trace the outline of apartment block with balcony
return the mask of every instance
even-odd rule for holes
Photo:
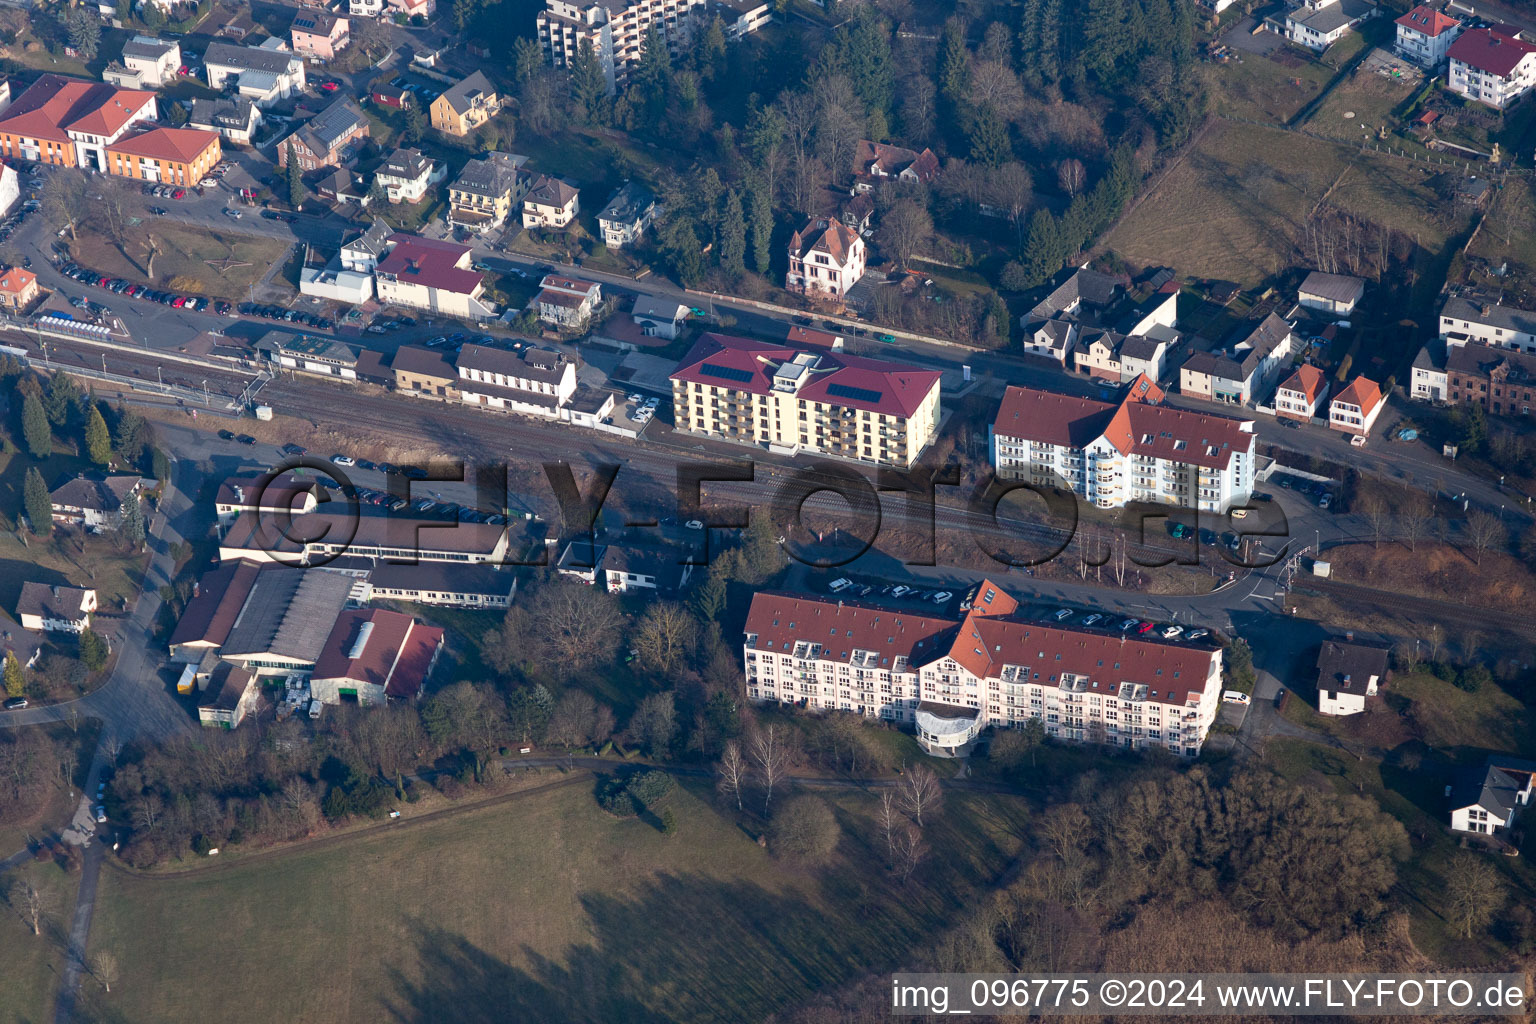
[[[1131,383],[1117,402],[1097,401],[1025,387],[1008,387],[991,431],[992,460],[999,477],[1026,481],[1035,486],[1069,489],[1102,509],[1138,502],[1165,504],[1220,513],[1248,501],[1253,491],[1256,460],[1254,422],[1179,409],[1161,404],[1163,392],[1144,376]]]
[[[482,72],[476,71],[446,90],[432,102],[429,111],[431,125],[439,131],[458,137],[467,135],[496,116],[501,107],[501,99],[496,88]]]
[[[1218,710],[1223,652],[1220,647],[1044,625],[1019,616],[1017,601],[986,579],[970,592],[960,622],[887,607],[777,593],[755,594],[745,625],[743,660],[747,694],[753,700],[859,714],[895,722],[915,730],[920,745],[933,756],[963,756],[987,728],[1019,728],[1035,718],[1052,739],[1138,749],[1161,747],[1180,757],[1197,757]]]
[[[1507,108],[1536,85],[1536,47],[1505,26],[1467,30],[1461,34],[1448,48],[1449,67],[1446,88],[1453,93],[1501,110]]]
[[[1397,19],[1395,47],[1403,56],[1424,68],[1437,68],[1446,61],[1449,48],[1465,28],[1464,23],[1449,13],[1421,3],[1411,11]]]
[[[728,37],[739,38],[766,23],[771,15],[768,4],[755,0],[621,0],[583,3],[566,0],[546,0],[546,8],[536,16],[536,35],[549,62],[556,68],[572,67],[583,42],[590,43],[612,94],[622,88],[640,61],[649,31],[654,27],[674,58],[682,55],[710,16],[721,15]]]
[[[781,344],[709,333],[701,336],[672,374],[675,424],[678,430],[752,445],[787,454],[803,451],[881,465],[909,467],[936,435],[940,416],[940,373],[831,351],[803,351]]]

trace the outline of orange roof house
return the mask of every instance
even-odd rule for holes
[[[22,309],[31,303],[38,293],[37,276],[30,271],[19,267],[12,267],[0,276],[0,305],[12,309]]]
[[[219,162],[223,153],[218,133],[184,128],[157,127],[147,131],[125,137],[107,148],[109,173],[138,180],[187,186],[198,184]]]
[[[1310,364],[1304,364],[1279,386],[1276,393],[1275,408],[1277,417],[1309,422],[1317,413],[1321,402],[1329,390],[1326,378],[1320,369]]]
[[[154,92],[122,89],[105,84],[45,73],[0,114],[0,157],[24,159],[62,166],[90,166],[98,170],[106,170],[105,148],[118,140],[137,121],[152,121],[158,116]]]
[[[1330,426],[1352,434],[1367,435],[1385,405],[1383,394],[1379,385],[1366,377],[1360,376],[1353,381],[1331,401],[1329,410]]]

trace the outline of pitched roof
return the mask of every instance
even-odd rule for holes
[[[570,364],[560,357],[547,360],[538,357],[551,355],[531,349],[518,353],[467,342],[458,353],[457,366],[461,369],[470,369],[548,383],[557,383],[564,377]],[[464,381],[464,387],[478,390],[480,382]]]
[[[530,203],[562,209],[578,196],[579,192],[576,188],[557,178],[542,174],[532,184],[524,199],[524,203]]]
[[[1448,371],[1471,376],[1491,379],[1496,375],[1506,382],[1514,384],[1536,384],[1536,355],[1519,351],[1478,344],[1467,344],[1452,347],[1443,367]]]
[[[11,294],[20,294],[33,285],[37,280],[36,275],[29,270],[21,267],[10,267],[0,278],[0,292]]]
[[[485,157],[466,162],[452,188],[480,195],[498,197],[508,194],[515,188],[522,166],[526,161],[525,157],[499,152],[488,152]]]
[[[1453,42],[1448,51],[1448,57],[1501,78],[1508,77],[1527,56],[1536,52],[1536,45],[1487,28],[1476,28],[1464,32]]]
[[[1323,642],[1320,648],[1317,664],[1319,689],[1366,696],[1372,678],[1379,682],[1385,679],[1388,668],[1388,650],[1380,647],[1330,639]]]
[[[464,113],[473,107],[477,99],[496,95],[497,91],[490,81],[482,72],[477,70],[442,93],[441,98],[458,113]]]
[[[1356,302],[1363,295],[1365,284],[1363,280],[1354,276],[1338,275],[1314,271],[1309,273],[1298,290],[1300,295],[1314,295],[1336,302]]]
[[[1479,303],[1461,295],[1447,300],[1440,313],[1441,318],[1453,319],[1526,334],[1536,335],[1536,313],[1500,303]]]
[[[240,665],[221,660],[212,671],[206,691],[207,696],[199,702],[199,710],[235,711],[248,688],[254,683],[255,675]]]
[[[940,372],[823,350],[802,351],[780,344],[706,332],[672,372],[671,379],[721,387],[758,394],[769,394],[777,388],[794,392],[801,399],[905,417],[913,414],[940,380]]]
[[[250,99],[238,98],[194,99],[187,124],[194,126],[208,126],[214,128],[246,129],[251,123],[253,114],[258,109]]]
[[[173,41],[167,41],[144,35],[136,35],[123,45],[122,57],[126,58],[130,57],[156,61],[178,48],[179,44]]]
[[[458,374],[452,361],[440,350],[414,346],[403,346],[396,350],[391,366],[396,373],[405,373],[457,380]]]
[[[367,118],[353,100],[348,97],[340,97],[291,134],[289,138],[301,144],[315,156],[325,156],[351,132],[359,126],[367,126]]]
[[[1375,382],[1363,376],[1357,376],[1348,386],[1334,397],[1333,402],[1360,407],[1363,416],[1369,416],[1382,399],[1381,389]]]
[[[1301,393],[1309,404],[1315,402],[1327,387],[1325,376],[1320,369],[1310,364],[1302,364],[1286,381],[1281,384],[1279,390]]]
[[[219,137],[216,133],[186,128],[157,127],[125,137],[107,148],[112,151],[172,162],[190,163],[202,155],[206,150],[219,145]]]
[[[0,131],[22,136],[57,141],[68,140],[68,130],[109,137],[120,130],[155,94],[149,91],[118,89],[106,84],[70,78],[54,74],[43,74],[0,114]]]
[[[389,240],[394,234],[393,229],[381,219],[376,217],[368,228],[360,232],[343,242],[342,248],[348,251],[376,256],[384,251]]]
[[[1425,4],[1421,4],[1396,20],[1396,24],[1428,37],[1437,37],[1446,30],[1459,26],[1461,22],[1456,18]]]
[[[669,322],[674,322],[687,318],[690,308],[674,300],[666,299],[647,293],[641,293],[636,296],[631,312],[633,316]]]
[[[88,595],[94,593],[90,589],[65,586],[56,586],[33,581],[23,583],[17,602],[17,617],[32,615],[47,619],[55,619],[67,621],[82,621],[87,615],[81,609]]]
[[[207,46],[204,56],[204,64],[237,69],[264,72],[275,75],[286,73],[293,63],[302,63],[301,58],[290,52],[267,49],[260,47],[246,47],[220,42],[212,42]]]
[[[419,693],[444,635],[442,628],[422,625],[403,613],[376,608],[349,610],[337,617],[315,665],[313,678],[353,680],[383,687],[388,697],[411,698]]]
[[[343,23],[346,19],[338,17],[327,12],[312,10],[303,10],[296,14],[291,25],[291,31],[329,37],[339,23]]]
[[[631,223],[639,219],[656,200],[652,192],[639,182],[628,181],[613,193],[606,205],[599,215],[599,220],[623,223]]]
[[[813,253],[823,253],[828,255],[837,266],[845,266],[849,261],[851,252],[860,237],[852,228],[838,220],[823,218],[812,219],[803,229],[793,235],[789,245],[792,254],[802,259]]]
[[[87,476],[82,474],[65,481],[52,490],[49,495],[51,504],[109,513],[117,511],[131,494],[139,487],[141,478],[133,474],[116,474],[108,476]]]
[[[791,593],[759,592],[753,596],[744,630],[758,637],[753,649],[791,652],[798,641],[822,645],[834,659],[839,652],[846,661],[854,650],[873,651],[880,660],[880,668],[892,669],[897,658],[905,658],[912,667],[926,663],[941,649],[941,636],[956,625],[953,620],[845,601],[834,602]]]
[[[898,175],[909,169],[921,181],[929,181],[938,175],[939,161],[931,150],[925,148],[921,153],[900,147],[860,139],[856,148],[853,163],[853,170],[856,175],[869,178]]]
[[[1115,300],[1122,286],[1119,278],[1084,268],[1078,268],[1036,305],[1028,315],[1029,319],[1052,319],[1058,314],[1080,302],[1087,305],[1098,307],[1108,306]]]
[[[414,180],[430,174],[434,165],[433,161],[419,150],[412,148],[396,148],[378,169],[378,173],[409,180]]]
[[[313,662],[320,654],[327,634],[347,603],[353,583],[351,577],[335,573],[312,572],[300,568],[276,566],[259,573],[243,606],[237,614],[222,648],[226,656],[271,653],[304,662]]]
[[[458,263],[470,251],[469,247],[397,232],[388,237],[393,246],[377,267],[376,274],[392,277],[402,283],[415,284],[461,294],[472,294],[483,285],[482,275],[475,271],[458,267]]]
[[[222,563],[205,574],[198,582],[193,596],[187,603],[169,641],[171,647],[197,642],[219,647],[227,640],[230,630],[254,587],[257,575],[265,569],[253,561],[242,559]]]

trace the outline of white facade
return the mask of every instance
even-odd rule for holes
[[[371,274],[340,270],[329,267],[305,267],[300,270],[300,294],[351,305],[360,305],[374,297],[374,283]]]
[[[792,237],[789,252],[789,265],[785,285],[786,290],[804,295],[842,298],[861,279],[866,269],[867,249],[863,238],[851,228],[835,220],[817,219]]]
[[[223,43],[213,43],[208,46],[204,59],[204,72],[210,88],[221,92],[233,89],[239,95],[265,108],[301,93],[307,84],[304,59],[291,53],[284,44],[276,40],[268,40],[276,46],[241,47]]]
[[[1396,21],[1396,50],[1421,67],[1432,69],[1444,63],[1450,46],[1465,28],[1464,24],[1454,17],[1425,5],[1421,5]]]
[[[0,215],[8,214],[20,197],[19,175],[10,165],[0,165]]]
[[[423,158],[420,162],[397,166],[390,161],[380,166],[375,175],[375,181],[384,187],[389,202],[412,204],[421,202],[426,196],[429,189],[443,181],[446,174],[446,164]]]
[[[1450,48],[1447,89],[1456,94],[1501,110],[1511,105],[1536,85],[1536,46],[1489,29],[1480,28],[1466,31]]]
[[[639,63],[648,32],[653,25],[675,57],[693,36],[694,23],[707,7],[706,0],[653,0],[629,3],[580,3],[567,0],[546,0],[546,8],[537,15],[536,32],[547,59],[557,68],[573,66],[582,42],[589,42],[602,69],[610,94],[624,83],[633,67]]]
[[[1510,306],[1455,297],[1447,301],[1440,314],[1439,333],[1451,349],[1471,342],[1536,355],[1536,313]]]
[[[1286,16],[1285,24],[1287,38],[1300,45],[1318,51],[1323,51],[1353,30],[1358,23],[1376,12],[1374,4],[1364,0],[1302,0],[1301,4]]]

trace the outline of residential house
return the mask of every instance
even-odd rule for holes
[[[1385,399],[1379,385],[1364,376],[1358,376],[1333,398],[1329,405],[1329,427],[1359,436],[1368,435],[1376,420],[1385,406]]]
[[[1080,331],[1074,352],[1075,368],[1086,375],[1119,383],[1128,382],[1142,376],[1155,381],[1161,378],[1170,346],[1168,339],[1141,335],[1126,336],[1111,330],[1092,328]]]
[[[309,171],[323,167],[340,167],[351,163],[353,144],[369,136],[371,127],[365,115],[353,100],[342,96],[276,145],[275,154],[279,167],[286,167],[291,146],[302,171]]]
[[[1464,406],[1480,406],[1485,412],[1495,415],[1529,415],[1536,402],[1536,356],[1528,353],[1470,345],[1449,348],[1444,365],[1447,389],[1445,396],[1452,404]]]
[[[178,81],[182,60],[179,43],[143,35],[135,35],[124,46],[119,61],[108,65],[102,75],[106,82],[119,88],[133,90],[157,90]]]
[[[106,149],[137,124],[155,121],[158,116],[155,93],[149,91],[121,89],[108,85],[47,73],[37,79],[0,114],[0,157],[61,166],[77,166],[105,172],[107,168]]]
[[[416,149],[399,148],[393,151],[375,172],[375,182],[383,186],[389,202],[393,204],[415,204],[426,198],[429,189],[442,181],[446,174],[446,165],[434,161]]]
[[[0,307],[13,312],[19,312],[29,307],[37,298],[40,292],[36,275],[24,268],[13,266],[0,275]]]
[[[449,135],[460,137],[467,135],[496,116],[501,106],[501,101],[497,90],[483,72],[475,71],[440,94],[430,105],[430,122],[433,127]]]
[[[1126,294],[1120,278],[1078,267],[1019,320],[1024,334],[1022,349],[1028,354],[1041,356],[1066,366],[1073,366],[1083,345],[1082,331],[1088,328],[1109,329],[1121,336],[1137,335],[1154,336],[1170,345],[1178,339],[1173,329],[1176,322],[1176,287],[1168,293],[1156,292],[1144,306],[1135,306]],[[1166,345],[1158,357],[1159,365],[1167,350]]]
[[[1325,50],[1354,29],[1363,21],[1378,14],[1378,8],[1372,0],[1302,0],[1301,5],[1293,9],[1285,16],[1285,35],[1293,42],[1316,51]]]
[[[413,95],[411,91],[404,88],[395,86],[382,79],[372,86],[369,95],[372,102],[377,105],[398,110],[410,109],[413,101]]]
[[[526,194],[530,181],[529,176],[521,170],[528,158],[518,155],[490,151],[482,158],[469,161],[449,189],[448,224],[453,227],[462,227],[481,232],[501,227]]]
[[[361,305],[374,297],[374,283],[371,272],[359,272],[346,269],[339,257],[324,260],[317,256],[312,247],[306,244],[299,272],[299,290],[302,295],[352,305]],[[345,176],[350,172],[337,171]]]
[[[601,569],[607,591],[612,594],[672,592],[685,585],[692,569],[680,552],[671,548],[641,547],[633,544],[613,543],[606,547]]]
[[[1137,502],[1167,504],[1220,513],[1250,500],[1256,473],[1256,435],[1253,422],[1165,406],[1161,388],[1144,376],[1129,384],[1116,402],[1086,399],[1033,388],[1008,387],[991,430],[991,458],[999,478],[1024,480],[1036,486],[1070,490],[1101,508],[1114,508]]]
[[[546,275],[540,282],[540,291],[535,298],[540,319],[558,328],[569,330],[580,330],[586,327],[593,313],[601,302],[601,287],[598,283],[569,278],[557,275]]]
[[[434,397],[452,401],[460,398],[457,386],[459,374],[451,358],[439,349],[414,346],[402,346],[397,351],[391,364],[395,377],[395,388],[398,393],[414,396]]]
[[[52,521],[61,525],[82,526],[89,530],[115,529],[120,525],[123,507],[130,501],[139,499],[144,481],[136,474],[89,475],[79,474],[55,487],[49,494]]]
[[[1367,698],[1378,696],[1378,690],[1389,678],[1388,660],[1389,652],[1383,647],[1355,643],[1348,635],[1344,640],[1328,639],[1321,645],[1317,662],[1319,703],[1318,710],[1323,715],[1346,716],[1361,713],[1365,710]]]
[[[6,656],[13,656],[22,667],[29,670],[36,668],[45,649],[44,639],[25,629],[6,611],[0,609],[0,665],[2,665]]]
[[[1322,312],[1348,316],[1353,312],[1364,293],[1365,283],[1362,279],[1350,276],[1324,273],[1315,271],[1308,274],[1298,291],[1298,302],[1302,307]]]
[[[324,10],[301,10],[295,16],[290,27],[290,41],[293,52],[303,55],[317,62],[332,61],[350,43],[348,18],[337,16]]]
[[[267,45],[255,47],[239,46],[222,42],[209,43],[204,54],[204,72],[210,88],[246,99],[264,109],[301,94],[306,86],[305,62],[278,40],[270,39]]]
[[[785,326],[785,341],[788,346],[798,349],[812,349],[817,348],[840,352],[844,347],[845,337],[826,331],[795,324]]]
[[[262,110],[247,98],[222,99],[197,99],[193,101],[187,124],[189,128],[216,133],[229,142],[250,145],[262,122]]]
[[[412,700],[418,697],[441,652],[445,633],[441,628],[423,625],[406,614],[380,609],[355,609],[341,613],[327,638],[310,679],[310,695],[321,703],[335,705],[349,698],[365,706],[382,705],[387,699]]]
[[[1448,399],[1449,387],[1447,347],[1444,339],[1433,339],[1420,348],[1412,364],[1410,397],[1421,401],[1442,402]]]
[[[873,198],[866,192],[858,192],[842,204],[840,215],[842,222],[863,236],[870,230],[875,206]]]
[[[532,182],[523,198],[522,219],[524,229],[549,228],[563,229],[571,222],[579,211],[579,192],[577,188],[562,180],[546,175],[541,175]]]
[[[1220,707],[1222,656],[1220,646],[1046,625],[1018,613],[1018,602],[990,581],[982,581],[969,596],[969,609],[960,621],[864,603],[771,592],[754,594],[746,623],[743,649],[747,694],[752,700],[847,712],[899,723],[914,731],[924,752],[941,757],[964,756],[986,728],[1019,728],[1035,718],[1049,739],[1132,749],[1162,748],[1183,759],[1197,756]]]
[[[766,447],[779,453],[807,452],[902,468],[912,465],[938,432],[940,392],[940,372],[824,350],[798,350],[783,344],[709,333],[702,335],[672,373],[675,426],[679,431]]]
[[[1290,323],[1271,312],[1240,340],[1225,351],[1193,353],[1180,368],[1180,391],[1184,394],[1230,404],[1247,405],[1261,401],[1276,377],[1297,350],[1297,339]]]
[[[641,292],[637,295],[631,313],[633,321],[641,330],[644,335],[673,340],[677,338],[690,314],[690,309],[680,303]]]
[[[221,661],[204,680],[199,680],[203,693],[198,702],[199,722],[206,727],[215,727],[231,730],[236,728],[259,706],[260,688],[257,676],[245,668],[233,663]]]
[[[1310,364],[1303,364],[1277,388],[1274,405],[1276,417],[1309,423],[1317,416],[1329,391],[1329,386],[1323,371]]]
[[[206,178],[223,158],[220,134],[187,128],[156,127],[145,131],[125,136],[107,148],[108,173],[138,181],[194,187]]]
[[[303,334],[293,334],[276,330],[265,333],[255,345],[259,357],[274,367],[307,374],[357,382],[359,353],[356,348],[328,338]]]
[[[91,626],[91,616],[97,609],[96,590],[29,581],[22,584],[17,603],[16,617],[24,629],[32,631],[68,633],[78,635]]]
[[[556,561],[556,574],[589,585],[595,585],[603,573],[602,567],[607,551],[607,544],[595,544],[590,534],[579,536],[568,542]]]
[[[1451,92],[1501,110],[1510,106],[1536,84],[1536,47],[1503,26],[1492,28],[1476,28],[1465,31],[1451,44],[1447,52],[1450,66],[1446,85]]]
[[[248,512],[270,515],[297,515],[313,511],[317,506],[316,492],[321,483],[316,477],[284,472],[230,476],[221,481],[215,496],[214,507],[217,527],[225,528],[242,514]]]
[[[496,316],[493,304],[483,300],[484,284],[482,275],[471,268],[471,247],[400,233],[389,236],[390,249],[375,268],[375,286],[380,302],[430,310],[450,316],[479,320]]]
[[[655,197],[649,189],[634,181],[629,181],[615,191],[597,218],[605,245],[611,249],[617,249],[637,241],[655,217],[657,210]]]
[[[789,246],[789,266],[785,286],[787,291],[808,296],[822,296],[841,300],[865,273],[867,254],[864,239],[842,222],[817,217],[792,236]]]
[[[1464,296],[1455,296],[1447,300],[1440,313],[1439,333],[1449,347],[1453,348],[1472,343],[1536,354],[1536,313],[1494,302],[1480,301]]]
[[[519,353],[477,344],[465,344],[457,355],[458,387],[462,403],[497,410],[554,419],[577,390],[575,365],[558,353],[531,347]]]
[[[375,218],[369,227],[343,242],[338,257],[343,268],[349,271],[372,275],[380,259],[389,251],[393,230],[381,219]]]
[[[940,168],[938,159],[929,148],[919,152],[900,147],[861,139],[856,146],[852,170],[855,188],[860,191],[867,191],[886,181],[895,181],[911,183],[929,183],[938,176]]]
[[[353,17],[377,17],[384,14],[392,16],[397,15],[408,20],[413,18],[430,19],[436,10],[436,0],[348,0],[348,14]]]
[[[1480,768],[1467,772],[1449,789],[1451,829],[1456,832],[1471,833],[1506,839],[1521,809],[1529,805],[1536,782],[1536,763],[1501,754],[1489,755]]]
[[[1426,4],[1421,4],[1396,20],[1396,49],[1403,56],[1421,67],[1432,70],[1446,62],[1450,46],[1465,28],[1464,23],[1447,11],[1437,9]]]

